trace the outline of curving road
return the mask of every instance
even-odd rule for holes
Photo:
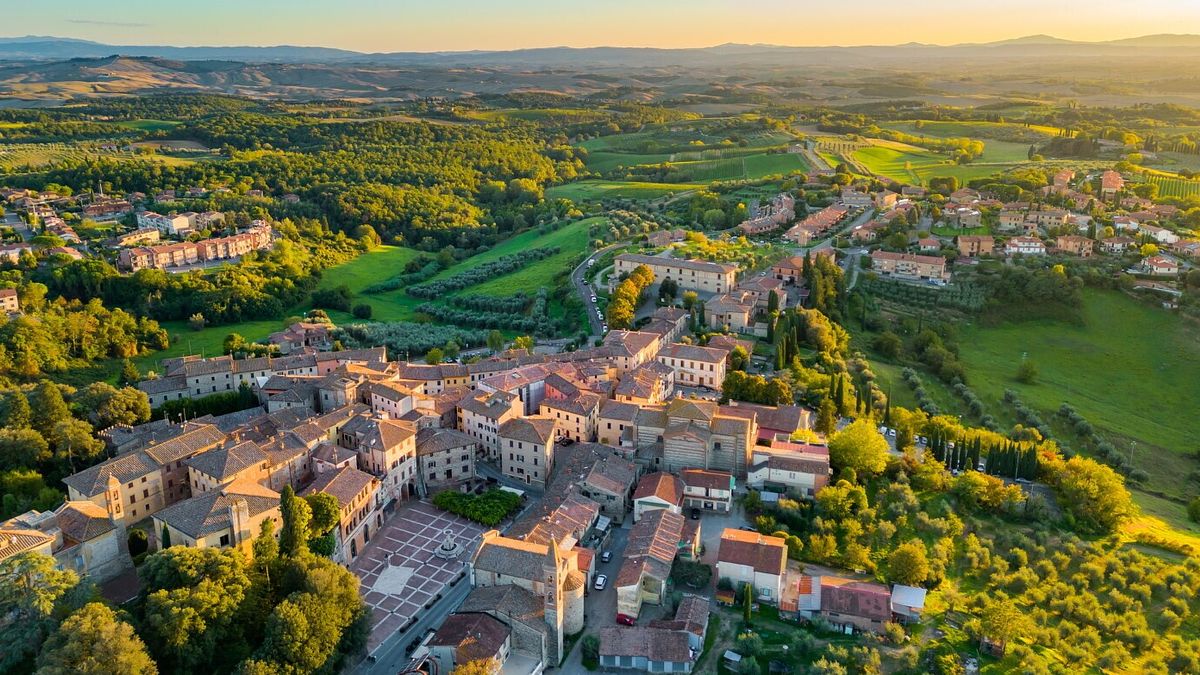
[[[617,243],[599,249],[591,254],[572,271],[571,278],[572,283],[584,306],[588,319],[589,331],[591,335],[598,336],[603,334],[603,323],[597,315],[597,303],[592,301],[593,290],[586,280],[586,274],[589,269],[588,265],[589,261],[597,260],[602,255],[607,252],[626,245],[626,243]]]

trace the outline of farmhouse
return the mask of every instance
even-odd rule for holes
[[[1106,201],[1114,198],[1124,187],[1125,182],[1123,178],[1117,171],[1107,170],[1102,173],[1100,180],[1100,194],[1102,199]]]
[[[1102,251],[1106,253],[1122,253],[1136,245],[1136,241],[1132,238],[1125,236],[1115,236],[1101,240],[1100,245]]]

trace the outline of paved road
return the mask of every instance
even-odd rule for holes
[[[360,664],[351,672],[368,675],[392,675],[399,672],[411,661],[411,656],[406,651],[407,646],[415,639],[421,638],[427,630],[438,628],[447,616],[461,605],[471,589],[470,577],[467,575],[456,580],[449,591],[429,609],[417,615],[417,620],[408,630],[392,635],[377,651],[373,662],[369,659]]]
[[[615,583],[617,574],[622,564],[630,530],[632,526],[632,514],[629,513],[623,526],[614,530],[606,549],[612,551],[613,556],[609,563],[603,563],[596,559],[596,575],[603,574],[608,577],[607,586],[603,591],[594,590],[594,578],[589,586],[585,600],[585,632],[591,634],[597,633],[602,626],[615,625],[617,601]],[[582,651],[579,643],[577,643],[559,671],[564,675],[572,675],[588,673],[581,663]]]
[[[590,334],[595,336],[602,335],[604,323],[597,315],[597,304],[592,301],[593,290],[586,280],[586,274],[589,269],[588,263],[597,259],[605,253],[626,244],[619,243],[607,246],[594,252],[583,261],[572,271],[571,278],[577,294],[583,303],[588,318]]]

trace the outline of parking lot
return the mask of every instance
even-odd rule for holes
[[[426,611],[457,577],[465,575],[467,563],[483,532],[481,526],[449,513],[441,511],[428,502],[415,501],[401,505],[350,568],[361,579],[364,601],[371,609],[371,632],[368,642],[368,653],[373,652],[385,639],[400,631],[410,633],[409,620],[420,615],[420,619],[431,618]],[[443,543],[447,529],[464,552],[455,560],[443,560],[434,556],[434,551]]]

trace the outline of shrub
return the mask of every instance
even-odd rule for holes
[[[127,538],[129,552],[131,556],[137,556],[144,553],[148,550],[148,535],[144,530],[138,529],[130,529]]]
[[[353,316],[358,319],[366,320],[371,318],[373,314],[373,310],[372,306],[366,303],[361,303],[354,306],[352,312]]]
[[[443,491],[433,498],[434,506],[489,527],[496,526],[520,507],[521,499],[518,495],[494,487],[481,495],[467,494],[452,490]]]
[[[321,289],[312,292],[311,297],[312,305],[317,308],[325,309],[329,309],[348,312],[351,310],[352,294],[347,286],[343,285],[336,288],[330,289]]]

